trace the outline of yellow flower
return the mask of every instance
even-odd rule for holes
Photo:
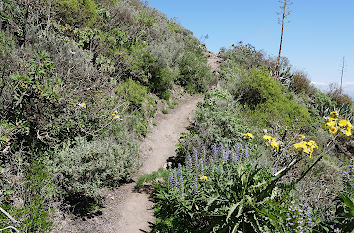
[[[112,113],[112,115],[113,119],[117,120],[121,120],[120,116],[118,114],[114,113]]]
[[[272,147],[276,149],[276,151],[279,151],[279,145],[276,141],[272,141],[271,144]]]
[[[307,142],[306,141],[302,141],[298,143],[294,144],[294,148],[299,149],[301,153],[304,153],[309,155],[309,158],[311,158],[312,154],[316,148],[317,150],[318,148],[318,147],[315,141],[311,140]]]
[[[351,129],[347,130],[346,129],[344,136],[347,137],[351,136],[352,134]]]
[[[306,142],[304,141],[302,141],[299,143],[294,144],[294,147],[297,149],[302,149],[306,148]]]
[[[307,145],[312,149],[318,149],[318,146],[315,141],[311,140],[308,142],[307,141]]]
[[[82,108],[86,108],[86,103],[82,102],[84,103],[79,103],[78,105]]]
[[[279,144],[277,143],[275,138],[268,135],[264,135],[263,138],[268,141],[266,142],[268,146],[271,146],[277,150],[275,151],[279,151]]]
[[[301,134],[300,134],[297,136],[301,139],[304,139],[305,137],[305,135]]]
[[[207,180],[207,176],[204,176],[204,175],[199,179],[202,181],[206,181]]]
[[[254,137],[254,135],[250,133],[245,133],[244,135],[243,133],[243,138],[248,139],[253,139]]]
[[[340,127],[345,127],[347,125],[348,121],[346,120],[340,120],[338,124]]]
[[[336,118],[340,115],[339,114],[338,111],[334,111],[329,114]]]
[[[337,119],[335,118],[329,117],[325,117],[325,121],[328,122],[333,121],[337,121]]]
[[[338,129],[337,127],[331,127],[329,130],[329,132],[333,134],[337,133]]]
[[[328,122],[324,125],[327,127],[334,127],[336,125],[336,121],[331,121],[329,122]]]

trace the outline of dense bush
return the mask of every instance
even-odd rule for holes
[[[305,73],[299,71],[294,73],[292,79],[293,85],[293,89],[295,93],[300,93],[302,92],[309,93],[310,89],[310,81],[307,77]]]
[[[195,114],[195,130],[197,130],[202,140],[208,142],[209,145],[216,144],[216,145],[223,144],[229,144],[233,145],[242,141],[242,133],[247,132],[248,128],[245,125],[240,112],[241,108],[238,104],[234,102],[231,95],[226,91],[214,90],[210,91],[205,95],[204,104],[199,106],[199,107]]]
[[[352,101],[351,97],[346,94],[343,93],[343,89],[342,91],[337,85],[333,84],[330,85],[330,91],[329,89],[328,95],[335,101],[336,101],[339,106],[348,105],[348,106],[352,106],[353,101]]]
[[[73,146],[67,145],[60,151],[54,154],[52,160],[49,165],[54,176],[55,182],[60,188],[59,193],[67,199],[74,199],[83,196],[97,198],[100,192],[100,188],[107,186],[113,187],[117,185],[128,178],[130,174],[138,168],[139,162],[139,158],[137,144],[128,136],[126,132],[122,132],[119,139],[111,138],[88,142],[83,139],[77,139]]]
[[[98,10],[95,1],[91,0],[80,1],[78,0],[56,0],[55,5],[58,19],[64,24],[67,24],[75,26],[93,26],[98,16]]]
[[[214,77],[206,63],[206,59],[203,55],[199,55],[190,52],[185,54],[182,58],[179,63],[179,68],[181,76],[178,82],[181,85],[185,87],[188,91],[193,92],[201,92],[206,91],[208,87],[215,83],[215,77]]]
[[[283,94],[284,91],[281,85],[270,76],[266,70],[251,69],[239,76],[239,79],[230,80],[230,83],[236,82],[236,83],[229,85],[227,81],[225,84],[226,88],[230,88],[234,96],[234,99],[239,99],[240,103],[246,107],[245,109],[248,113],[250,118],[256,122],[261,126],[268,126],[272,124],[272,122],[277,122],[284,125],[291,126],[295,125],[300,126],[305,126],[310,119],[308,111],[303,107],[297,104],[293,99],[292,94]]]

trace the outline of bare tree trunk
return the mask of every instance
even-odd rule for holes
[[[280,60],[282,45],[283,36],[284,26],[285,17],[286,11],[287,1],[284,1],[283,11],[282,18],[282,25],[281,36],[279,52],[276,64],[276,78],[278,78],[279,72]]]

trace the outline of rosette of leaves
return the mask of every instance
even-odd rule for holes
[[[293,75],[291,72],[291,66],[289,63],[288,59],[284,58],[282,58],[279,68],[278,73],[278,79],[282,85],[286,87],[287,89],[292,90],[293,88]]]
[[[247,154],[234,151],[223,151],[220,156],[215,156],[194,153],[191,160],[186,161],[186,166],[170,171],[170,177],[168,181],[158,183],[155,187],[155,196],[156,200],[155,209],[157,220],[152,232],[288,232],[289,228],[286,215],[290,205],[290,201],[280,190],[279,185],[273,185],[274,177],[267,167],[259,166],[257,162],[249,160]],[[292,226],[296,227],[296,221]]]

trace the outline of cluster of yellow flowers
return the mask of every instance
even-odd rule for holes
[[[200,179],[202,181],[206,181],[207,180],[207,176],[203,175]]]
[[[263,137],[266,141],[267,145],[272,147],[277,151],[279,151],[279,144],[274,137],[272,137],[268,135],[264,135]]]
[[[348,137],[352,135],[352,124],[348,121],[344,119],[339,120],[339,115],[338,111],[334,111],[329,114],[332,116],[325,117],[326,122],[323,127],[328,129],[330,133],[340,135],[344,137]]]
[[[246,133],[242,134],[243,138],[246,139],[253,139],[254,137],[254,135],[250,133]]]
[[[112,116],[114,120],[119,120],[120,122],[121,119],[119,115],[118,116],[117,112],[113,112],[115,113],[112,113]]]
[[[311,158],[312,154],[316,148],[317,150],[318,148],[318,147],[315,141],[311,140],[310,140],[307,142],[303,140],[301,142],[294,144],[294,148],[298,149],[301,153],[304,153],[309,155],[309,158]],[[300,139],[304,139],[305,137],[304,135],[300,134],[299,137]]]

